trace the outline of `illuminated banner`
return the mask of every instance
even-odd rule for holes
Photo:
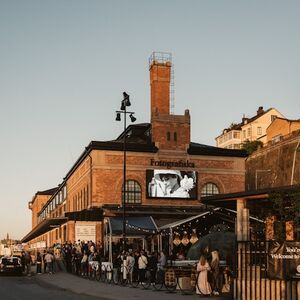
[[[154,170],[146,170],[147,196],[147,198],[182,198],[197,199],[197,173],[194,171],[184,171],[165,169],[158,169]]]
[[[275,242],[271,242],[268,253],[268,274],[271,279],[283,279],[300,278],[300,241],[286,241],[282,243]]]

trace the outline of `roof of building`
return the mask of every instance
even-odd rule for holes
[[[285,193],[293,191],[300,191],[300,185],[291,185],[293,186],[288,186],[272,187],[261,189],[245,191],[237,192],[233,193],[221,194],[212,195],[212,196],[201,197],[201,203],[208,205],[212,205],[220,207],[235,207],[235,203],[237,199],[242,198],[248,201],[257,201],[268,200],[270,194],[277,193]]]
[[[255,116],[254,116],[250,118],[243,118],[247,120],[247,124],[252,122],[264,115],[269,112],[273,109],[275,108],[270,108],[266,110],[263,110],[262,106],[260,111],[260,108],[258,112]],[[244,124],[242,121],[241,125],[243,126]]]
[[[152,141],[151,132],[151,123],[142,123],[140,124],[129,125],[115,140],[107,141],[91,141],[84,151],[72,167],[63,180],[66,180],[89,154],[93,150],[99,150],[124,151],[124,138],[126,134],[126,151],[137,152],[146,152],[155,153],[159,150]],[[220,156],[243,157],[248,156],[244,150],[236,150],[220,148],[212,146],[201,144],[191,142],[189,147],[187,153],[191,155],[203,155]]]
[[[222,134],[220,134],[217,138],[223,135],[224,133],[229,132],[233,130],[241,130],[242,126],[246,124],[243,122],[247,121],[246,125],[247,124],[251,123],[254,121],[272,110],[275,108],[270,108],[266,110],[263,109],[263,107],[259,107],[259,108],[256,115],[250,118],[244,117],[242,118],[242,122],[236,124],[232,124],[230,127],[223,129]]]
[[[220,156],[239,157],[247,157],[247,153],[245,150],[231,149],[222,148],[201,144],[191,142],[188,150],[188,154],[193,155],[203,155]]]
[[[58,189],[58,187],[56,187],[54,188],[49,189],[42,191],[37,191],[32,199],[31,204],[33,204],[34,203],[37,196],[42,195],[47,196],[51,196],[55,194]]]
[[[35,196],[40,195],[47,195],[51,196],[52,195],[57,191],[58,187],[54,187],[56,188],[47,189],[49,190],[40,191],[36,192]]]

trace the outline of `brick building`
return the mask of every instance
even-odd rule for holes
[[[88,145],[57,188],[42,192],[38,192],[29,203],[29,207],[32,211],[32,230],[23,238],[22,242],[27,242],[33,247],[42,242],[48,246],[58,242],[82,240],[93,240],[102,244],[106,243],[107,230],[118,232],[118,226],[123,214],[124,145],[126,149],[126,184],[125,189],[126,213],[128,236],[132,230],[134,236],[139,231],[146,231],[152,228],[148,223],[152,220],[155,226],[159,226],[175,220],[195,215],[204,210],[205,206],[201,204],[201,196],[220,193],[229,193],[244,190],[245,180],[245,162],[246,152],[239,150],[224,149],[191,142],[190,133],[191,116],[188,109],[181,115],[170,114],[170,84],[172,63],[170,57],[161,56],[154,52],[149,62],[151,95],[151,119],[150,123],[130,125],[113,141],[93,141]],[[162,181],[171,179],[180,179],[180,186],[176,192],[181,190],[181,194],[165,190],[160,194],[158,189],[162,189]],[[130,217],[135,223],[130,226]]]
[[[266,133],[268,126],[277,118],[285,118],[279,111],[274,108],[270,108],[265,111],[261,105],[257,111],[256,115],[250,118],[243,117],[241,123],[235,124],[231,124],[230,127],[223,130],[221,135],[215,138],[217,147],[225,148],[230,149],[241,149],[243,143],[249,141],[259,141],[266,145],[267,140]]]

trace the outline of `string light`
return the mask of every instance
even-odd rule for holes
[[[154,230],[148,229],[139,227],[137,226],[131,225],[127,223],[126,222],[126,226],[132,229],[145,232],[147,233],[151,233],[155,234],[157,232]]]

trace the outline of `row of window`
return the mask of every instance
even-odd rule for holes
[[[126,203],[129,204],[140,204],[142,201],[142,190],[140,185],[137,181],[133,180],[127,180],[126,183]],[[209,182],[204,185],[201,191],[201,195],[202,197],[207,196],[218,194],[219,194],[219,189],[216,184]],[[124,189],[122,192],[122,198],[124,201]]]
[[[248,136],[248,139],[251,135],[251,127],[250,127],[246,129],[248,130],[246,131],[247,130],[243,130],[243,137],[245,140]],[[262,134],[262,127],[258,126],[260,127],[257,127],[257,136],[261,136]]]
[[[89,187],[88,185],[85,187],[73,197],[73,211],[79,211],[88,207],[89,197]]]
[[[227,141],[234,139],[240,139],[240,132],[235,130],[234,131],[230,131],[226,133],[221,136],[220,136],[218,140],[220,144],[221,144]]]
[[[39,222],[45,219],[52,211],[56,209],[56,207],[64,202],[67,197],[67,190],[65,184],[50,200],[47,205],[40,213],[38,217],[39,221]]]

